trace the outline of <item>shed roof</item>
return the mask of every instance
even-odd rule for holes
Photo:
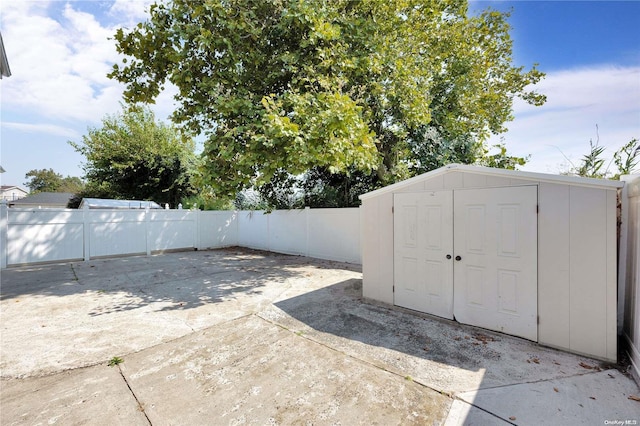
[[[498,176],[543,182],[555,183],[569,185],[614,189],[624,187],[624,182],[604,179],[596,179],[573,176],[559,175],[493,168],[459,164],[450,164],[440,168],[388,186],[363,194],[359,198],[363,200],[387,193],[393,192],[403,188],[441,175],[458,171],[477,174]]]
[[[69,201],[74,195],[73,193],[57,192],[39,192],[10,202],[10,205],[17,207],[31,207],[35,206],[58,207],[66,208]]]
[[[80,204],[79,208],[83,208],[85,204],[91,209],[143,209],[147,208],[156,209],[161,209],[160,205],[152,201],[136,200],[124,200],[108,199],[88,198],[84,198]]]

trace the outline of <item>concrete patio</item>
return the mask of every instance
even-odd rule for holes
[[[361,300],[360,266],[235,248],[12,268],[2,271],[0,293],[1,322],[0,369],[0,424],[28,424],[314,424],[480,424],[612,424],[616,421],[640,422],[640,390],[621,367],[540,346],[532,342]],[[106,364],[116,356],[124,361],[112,367]]]

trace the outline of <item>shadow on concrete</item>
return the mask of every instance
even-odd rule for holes
[[[395,307],[368,303],[362,300],[362,280],[348,280],[278,302],[273,304],[288,315],[275,319],[284,326],[338,350],[403,375],[409,375],[414,379],[434,389],[445,392],[454,392],[559,378],[589,372],[580,365],[588,365],[592,369],[604,368],[605,364],[541,346],[526,340]]]
[[[0,289],[0,300],[16,299],[28,295],[56,296],[62,297],[74,294],[83,294],[110,297],[91,311],[90,315],[94,316],[135,309],[152,304],[156,305],[156,311],[185,310],[246,296],[259,295],[268,290],[266,284],[283,283],[289,279],[303,275],[308,268],[335,268],[336,262],[314,261],[303,257],[283,255],[241,248],[229,248],[209,251],[193,251],[160,255],[116,258],[59,264],[46,264],[13,268],[2,270]]]
[[[500,354],[490,349],[487,344],[501,338],[492,334],[469,328],[453,322],[406,312],[400,309],[366,303],[362,302],[362,280],[352,279],[275,303],[277,307],[314,330],[372,346],[385,348],[415,357],[470,370],[476,371],[484,365],[487,358],[500,359]]]

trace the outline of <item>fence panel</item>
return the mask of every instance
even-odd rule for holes
[[[11,265],[44,262],[48,262],[83,259],[83,216],[82,211],[54,210],[27,210],[9,209],[7,224],[7,264]]]
[[[91,210],[86,212],[89,214],[89,236],[90,246],[89,255],[91,258],[95,257],[139,254],[147,252],[147,236],[144,210]]]
[[[238,245],[244,247],[263,250],[269,250],[268,242],[269,228],[268,215],[261,211],[238,211]]]
[[[306,255],[307,251],[307,212],[309,209],[303,210],[282,210],[274,211],[267,215],[268,225],[268,250],[280,253],[295,255]]]
[[[624,315],[623,335],[627,342],[628,355],[632,365],[631,372],[640,384],[640,176],[623,176],[627,182],[622,192],[622,231],[620,240],[619,291],[619,298],[622,302]]]
[[[178,249],[196,248],[197,216],[198,212],[194,210],[151,210],[148,214],[149,215],[148,242],[150,251]]]
[[[324,259],[342,261],[361,264],[360,245],[360,213],[358,208],[341,208],[339,209],[312,209],[308,210],[309,217],[308,244],[307,256]]]
[[[199,227],[198,236],[199,240],[198,249],[227,247],[238,245],[238,212],[232,211],[203,211],[199,213]]]

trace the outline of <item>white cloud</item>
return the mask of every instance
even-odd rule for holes
[[[149,6],[155,1],[153,0],[115,0],[109,12],[111,16],[123,16],[129,19],[128,25],[143,21],[148,17]]]
[[[119,61],[114,41],[110,40],[118,27],[145,19],[149,1],[133,1],[117,0],[108,12],[120,18],[121,22],[106,27],[92,14],[78,10],[73,3],[34,1],[15,1],[3,2],[0,24],[12,72],[12,77],[2,81],[2,110],[41,115],[48,121],[57,119],[94,124],[99,123],[104,115],[118,111],[122,97],[123,85],[106,77],[115,62]],[[159,117],[165,118],[171,109],[172,100],[165,94],[154,109],[164,112]]]
[[[72,139],[75,139],[80,137],[79,133],[74,129],[53,124],[31,123],[8,122],[4,121],[1,124],[2,127],[8,129],[12,129],[27,133],[42,133],[52,135],[61,136]]]
[[[624,67],[603,66],[595,68],[567,70],[550,73],[538,86],[539,91],[547,95],[547,103],[541,107],[533,107],[519,100],[514,106],[515,120],[508,124],[509,131],[502,135],[510,152],[519,156],[531,154],[532,158],[524,169],[543,172],[557,173],[566,162],[564,155],[576,164],[589,149],[589,140],[597,141],[596,124],[599,129],[599,144],[607,148],[606,153],[609,158],[616,150],[634,137],[640,138],[640,67]],[[498,141],[500,137],[495,137],[490,143]]]

